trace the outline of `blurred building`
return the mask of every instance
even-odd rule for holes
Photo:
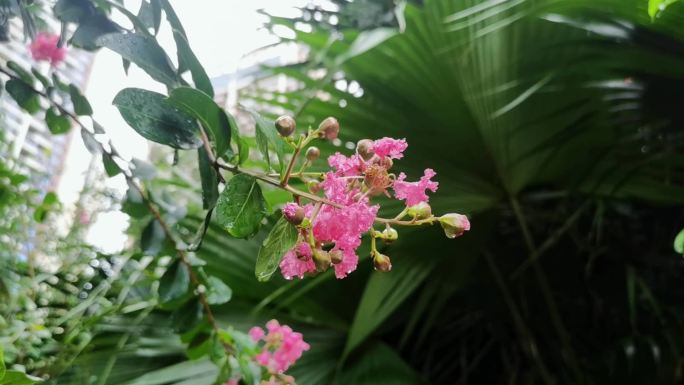
[[[3,93],[0,97],[0,116],[3,135],[0,139],[4,144],[0,149],[0,161],[13,163],[22,172],[30,176],[34,187],[42,191],[55,190],[63,170],[64,160],[74,133],[62,135],[52,135],[45,124],[43,114],[39,113],[33,116],[25,112],[7,95]],[[82,89],[86,86],[93,58],[91,53],[74,49],[69,51],[64,62],[54,69],[46,62],[37,63],[32,60],[23,32],[21,22],[15,18],[9,24],[9,41],[0,43],[0,62],[14,61],[25,69],[33,67],[45,74],[55,71],[62,80],[75,85]],[[54,20],[46,20],[50,29],[59,31],[59,23]],[[70,99],[66,96],[62,102],[69,107]]]
[[[274,114],[280,114],[284,111],[274,111],[272,105],[261,105],[249,96],[258,95],[265,98],[278,97],[278,94],[296,90],[299,85],[296,81],[283,75],[272,76],[268,68],[300,63],[306,59],[307,51],[303,46],[293,43],[271,46],[257,50],[243,57],[239,67],[235,72],[219,76],[211,80],[214,88],[216,102],[235,116],[241,129],[252,126],[250,116],[238,108],[240,105],[263,112],[270,112]]]

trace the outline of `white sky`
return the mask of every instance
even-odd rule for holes
[[[275,15],[288,15],[296,12],[293,7],[306,5],[306,0],[170,0],[185,28],[190,44],[211,78],[233,72],[238,68],[241,57],[250,52],[273,42],[274,38],[261,28],[266,19],[256,11],[262,8]],[[95,119],[104,126],[118,151],[125,157],[147,158],[148,144],[132,130],[122,119],[118,111],[111,103],[117,92],[126,87],[138,87],[163,92],[165,87],[153,81],[133,64],[127,77],[124,73],[120,57],[104,48],[97,54],[87,87],[86,94],[92,104]],[[77,134],[74,138],[59,190],[60,199],[67,207],[77,201],[83,182],[83,177],[90,157]],[[122,249],[127,238],[122,232],[127,226],[127,216],[120,212],[110,212],[100,215],[88,234],[88,241],[105,251],[112,253]],[[175,47],[170,31],[163,20],[158,40],[174,60]],[[123,190],[125,185],[123,177],[119,176],[109,180],[108,185]],[[130,9],[138,10],[139,0],[128,0],[125,5]],[[126,25],[125,19],[121,19],[121,24]]]

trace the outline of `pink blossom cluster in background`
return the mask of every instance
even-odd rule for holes
[[[303,339],[302,334],[294,331],[287,325],[282,325],[276,320],[271,320],[266,325],[266,331],[260,327],[254,326],[249,332],[249,336],[257,343],[263,342],[262,351],[256,355],[255,360],[258,364],[266,368],[268,372],[277,377],[280,382],[276,382],[276,377],[272,377],[267,384],[294,383],[294,379],[283,374],[292,365],[302,356],[303,352],[309,350],[310,346]]]
[[[59,36],[54,34],[43,32],[38,32],[33,42],[29,45],[29,49],[34,60],[39,61],[49,61],[53,67],[62,62],[65,58],[67,50],[65,46],[59,46]]]
[[[406,175],[402,172],[396,180],[389,170],[393,165],[393,159],[401,159],[408,145],[404,139],[384,138],[358,145],[357,153],[348,157],[338,152],[327,158],[332,171],[326,173],[317,188],[322,189],[326,198],[343,207],[339,208],[324,204],[318,208],[312,203],[301,206],[295,203],[288,203],[283,209],[284,216],[292,222],[299,211],[311,222],[314,244],[304,236],[302,241],[284,255],[280,264],[281,273],[287,280],[294,277],[303,278],[306,273],[312,273],[322,269],[315,263],[319,246],[325,244],[333,246],[326,252],[329,256],[337,278],[343,278],[356,269],[358,262],[357,249],[360,245],[362,235],[370,230],[376,218],[379,206],[371,204],[370,200],[373,196],[383,194],[390,196],[388,189],[393,189],[395,198],[405,201],[406,207],[429,201],[426,190],[437,191],[438,183],[431,180],[436,174],[432,169],[426,169],[422,178],[416,182],[405,182]]]

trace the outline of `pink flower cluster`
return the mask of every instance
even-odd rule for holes
[[[255,342],[264,341],[263,350],[255,357],[255,361],[260,365],[264,367],[272,374],[282,374],[301,357],[304,351],[309,350],[310,346],[304,341],[301,333],[295,332],[287,325],[280,325],[277,320],[271,320],[266,324],[267,334],[261,327],[254,327],[249,331],[249,335]]]
[[[317,187],[323,190],[325,197],[343,208],[325,204],[318,207],[311,203],[301,206],[295,203],[289,203],[282,209],[285,218],[296,224],[293,219],[298,211],[302,211],[310,224],[310,229],[301,229],[301,241],[283,256],[280,265],[281,272],[287,280],[294,277],[303,278],[305,274],[323,270],[315,262],[324,256],[330,260],[337,278],[343,278],[356,269],[358,262],[356,251],[360,245],[362,235],[370,230],[376,218],[379,206],[370,204],[370,197],[383,193],[389,196],[387,188],[393,188],[397,199],[404,200],[408,207],[429,200],[425,190],[436,191],[438,184],[430,179],[436,175],[432,169],[426,169],[422,178],[417,182],[405,182],[406,177],[402,172],[396,180],[389,171],[393,164],[392,159],[401,159],[407,147],[405,139],[382,138],[374,141],[364,148],[362,155],[358,153],[348,157],[339,153],[329,156],[328,163],[334,171],[327,172]],[[326,245],[327,253],[321,250],[322,245]]]
[[[36,36],[33,42],[29,45],[29,49],[34,60],[39,61],[49,61],[52,66],[56,66],[63,61],[66,55],[66,47],[59,46],[59,36],[57,35],[43,32],[39,32]]]

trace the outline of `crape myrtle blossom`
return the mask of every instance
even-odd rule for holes
[[[394,165],[394,160],[403,158],[404,152],[408,147],[406,140],[385,137],[377,140],[364,139],[358,142],[355,154],[347,155],[337,152],[326,158],[331,171],[313,174],[315,178],[306,178],[302,170],[310,163],[305,163],[298,175],[316,197],[306,197],[311,202],[305,203],[298,199],[285,205],[282,210],[285,219],[297,227],[298,239],[294,247],[284,254],[279,264],[281,273],[287,279],[300,278],[332,268],[338,279],[344,278],[356,269],[359,259],[357,252],[364,234],[371,235],[371,255],[376,271],[391,271],[391,262],[388,256],[380,253],[375,249],[375,240],[380,239],[387,243],[397,240],[398,232],[391,225],[419,225],[440,222],[449,237],[459,236],[470,229],[465,223],[462,215],[456,220],[451,218],[443,222],[433,215],[429,206],[427,191],[437,192],[438,182],[432,180],[437,174],[432,168],[424,169],[424,175],[416,182],[406,181],[406,175],[402,172],[397,176],[391,170]],[[388,197],[404,201],[407,208],[395,218],[390,220],[376,217],[381,206],[371,202],[372,198],[383,194]],[[382,223],[387,228],[378,232],[372,227],[376,223]],[[307,156],[308,162],[317,158],[319,153],[318,148],[312,147],[316,156],[311,159]],[[410,221],[402,220],[407,215],[411,217]]]
[[[428,168],[424,172],[424,176],[417,182],[405,182],[406,175],[402,172],[394,183],[393,188],[397,199],[404,200],[407,207],[411,207],[423,202],[428,202],[429,198],[425,192],[427,190],[434,192],[436,192],[438,187],[438,183],[431,180],[436,174],[433,170]]]
[[[267,369],[270,374],[282,374],[302,356],[302,354],[310,348],[309,344],[304,341],[302,334],[294,331],[287,325],[282,325],[276,320],[271,320],[266,325],[266,331],[259,327],[253,327],[248,333],[254,342],[263,343],[261,352],[254,357],[255,362]]]
[[[59,45],[59,36],[54,34],[43,32],[38,32],[33,42],[29,45],[29,49],[34,60],[39,61],[49,61],[52,66],[56,66],[63,61],[66,55],[66,47]]]

